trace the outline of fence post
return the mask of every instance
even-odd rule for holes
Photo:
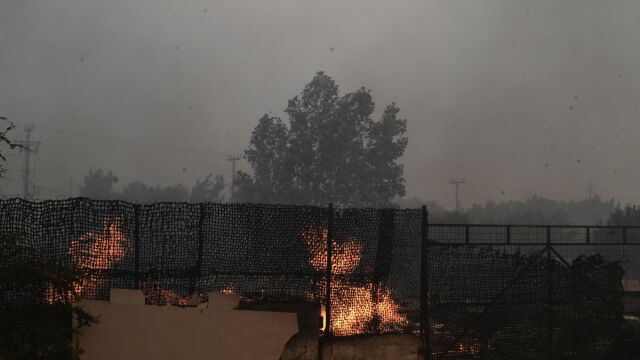
[[[325,327],[324,336],[328,338],[332,338],[331,317],[331,299],[332,263],[333,243],[334,231],[334,211],[333,204],[329,203],[328,208],[327,237],[327,255],[326,278],[325,310]]]
[[[551,227],[547,226],[546,229],[546,247],[547,257],[546,261],[547,281],[547,293],[546,306],[547,333],[548,358],[551,359],[553,354],[553,338],[552,315],[553,310],[552,305],[552,261],[551,254],[552,256],[551,239]]]
[[[591,236],[591,230],[589,226],[587,226],[586,229],[586,244],[590,244]]]
[[[431,334],[429,300],[429,290],[430,286],[428,268],[429,237],[428,232],[428,212],[426,206],[422,206],[421,242],[420,271],[420,327],[421,340],[422,344],[423,359],[431,359],[432,350],[431,347]]]
[[[469,244],[470,242],[470,234],[469,225],[467,224],[466,223],[464,227],[465,231],[465,244]]]
[[[139,235],[140,227],[140,215],[141,205],[137,203],[134,207],[134,267],[135,285],[135,289],[140,289],[140,233]]]
[[[372,302],[374,305],[374,312],[369,331],[376,333],[380,333],[381,319],[378,307],[380,300],[379,294],[380,292],[380,285],[387,280],[390,273],[392,260],[394,250],[395,217],[397,211],[393,209],[379,209],[378,235],[378,239],[374,267],[373,273],[371,278],[372,286],[370,290]]]
[[[195,268],[192,275],[190,287],[190,294],[193,294],[196,290],[197,279],[201,278],[202,270],[203,249],[204,235],[203,226],[205,215],[204,203],[200,203],[199,206],[198,234],[198,244],[197,257],[196,261]]]

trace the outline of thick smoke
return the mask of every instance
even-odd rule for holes
[[[288,99],[298,93],[318,69],[328,72],[346,92],[361,86],[371,87],[378,109],[395,100],[409,123],[409,145],[404,160],[408,194],[453,206],[453,188],[447,183],[450,176],[468,179],[461,191],[463,206],[488,200],[518,199],[534,194],[564,199],[586,197],[590,182],[597,193],[626,202],[640,202],[636,186],[640,169],[631,163],[640,146],[638,140],[640,43],[637,1],[568,0],[396,1],[335,0],[316,2],[285,0],[259,2],[190,0],[186,1],[0,0],[0,113],[19,124],[36,123],[35,139],[43,142],[36,161],[36,185],[65,193],[72,178],[76,187],[90,168],[112,170],[126,183],[136,180],[158,185],[191,184],[210,173],[230,173],[226,153],[241,153],[259,116],[265,112],[282,113]],[[0,186],[5,195],[20,194],[21,158],[17,152],[9,161],[10,170]],[[54,197],[60,194],[42,188],[40,197]],[[19,128],[13,135],[19,139],[24,135]]]

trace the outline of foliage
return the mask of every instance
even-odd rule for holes
[[[628,205],[623,208],[618,207],[611,213],[609,218],[607,221],[607,225],[622,226],[640,226],[640,206],[632,205]]]
[[[622,359],[621,353],[629,354],[624,346],[631,339],[639,339],[625,326],[623,315],[623,300],[624,292],[621,281],[624,274],[620,261],[608,261],[600,254],[575,257],[567,267],[560,259],[553,256],[547,259],[546,254],[532,263],[534,255],[501,251],[493,248],[481,247],[444,248],[436,246],[438,253],[432,255],[432,265],[437,271],[438,276],[432,276],[430,298],[435,305],[432,309],[433,322],[444,324],[438,335],[438,344],[449,345],[459,334],[458,330],[471,326],[467,335],[459,344],[461,349],[466,344],[477,344],[476,349],[482,349],[486,355],[481,358],[507,358],[530,359],[550,358],[557,359],[588,359],[595,358]],[[472,303],[477,302],[491,304],[482,306],[450,306],[467,302]],[[505,284],[509,283],[517,276],[521,276],[509,289],[503,292]],[[531,264],[527,271],[520,275],[525,264]],[[551,343],[553,347],[553,356],[548,356]]]
[[[598,346],[604,341],[613,342],[614,346],[617,340],[626,338],[623,320],[623,312],[624,308],[622,300],[624,293],[622,285],[622,278],[624,271],[619,261],[607,261],[599,254],[590,256],[580,256],[573,261],[572,268],[574,275],[576,273],[574,289],[582,289],[584,295],[576,297],[573,302],[573,311],[566,316],[562,313],[555,315],[554,322],[560,330],[557,342],[559,353],[567,355],[557,357],[566,359],[569,354],[573,358],[592,358],[604,350]],[[608,351],[615,351],[611,347]]]
[[[597,195],[587,199],[574,201],[555,200],[537,196],[533,196],[525,200],[498,202],[489,201],[484,204],[475,204],[470,208],[461,212],[470,223],[481,224],[518,224],[529,225],[533,224],[540,225],[577,225],[581,224],[590,225],[602,223],[616,207],[613,199],[605,201]],[[439,211],[430,211],[430,215],[448,219],[453,215],[447,215],[445,211]]]
[[[497,203],[490,201],[483,205],[474,204],[467,212],[472,219],[479,223],[510,223],[533,224],[568,224],[568,217],[557,201],[535,196],[524,201],[512,201]]]
[[[105,172],[100,169],[96,171],[90,170],[88,175],[84,177],[84,183],[80,188],[80,192],[81,196],[93,199],[106,200],[116,199],[117,195],[113,188],[118,179],[111,171]]]
[[[190,201],[193,202],[215,202],[219,203],[224,200],[223,193],[225,185],[224,182],[224,177],[221,175],[216,176],[212,181],[212,175],[208,175],[204,180],[198,180],[191,190]]]
[[[95,318],[81,308],[70,303],[73,288],[72,284],[80,279],[82,274],[79,270],[59,264],[39,261],[30,255],[29,249],[22,245],[18,237],[0,237],[0,358],[4,360],[64,360],[79,359],[82,350],[72,344],[73,333],[78,333],[82,327],[89,326],[97,322]],[[76,319],[76,326],[72,325],[72,318]]]
[[[446,211],[441,205],[434,201],[425,201],[414,196],[409,198],[398,198],[393,201],[393,205],[399,208],[406,209],[416,209],[422,207],[423,205],[426,206],[430,214],[441,213]]]
[[[21,146],[12,142],[8,137],[8,133],[15,128],[15,125],[5,117],[0,116],[0,122],[7,124],[4,130],[0,130],[0,145],[4,144],[5,145],[9,146],[10,150]],[[5,164],[6,160],[6,156],[0,152],[0,176],[6,171]]]
[[[108,200],[123,200],[138,203],[142,203],[162,201],[169,202],[183,202],[187,201],[196,202],[222,202],[224,199],[224,178],[220,175],[214,177],[209,175],[203,179],[198,180],[191,190],[182,185],[178,185],[162,187],[158,185],[154,186],[148,185],[140,181],[134,181],[127,184],[123,187],[121,191],[115,191],[114,186],[119,180],[111,171],[107,172],[100,170],[95,171],[91,170],[88,175],[84,177],[84,183],[80,189],[80,195],[91,199]]]
[[[436,212],[429,212],[429,216],[428,221],[432,224],[467,224],[472,223],[470,216],[465,212],[448,211],[444,211]]]
[[[557,200],[534,196],[524,200],[497,202],[489,201],[484,204],[475,204],[470,208],[459,213],[448,211],[437,203],[431,201],[426,202],[417,198],[398,199],[393,202],[402,208],[417,208],[426,204],[429,211],[429,219],[431,223],[460,223],[483,224],[504,224],[543,225],[547,224],[554,225],[591,225],[604,223],[616,208],[614,199],[604,200],[596,194],[594,197],[581,200]],[[640,210],[637,210],[637,223],[640,223]]]
[[[159,202],[163,201],[170,202],[183,202],[188,200],[189,196],[189,191],[182,185],[169,186],[165,187],[155,186],[149,186],[140,181],[135,181],[126,185],[118,195],[119,199],[136,203],[155,202]]]
[[[399,109],[394,103],[386,107],[380,120],[374,121],[372,117],[375,106],[369,90],[362,88],[340,97],[338,86],[333,79],[322,72],[318,72],[300,94],[289,101],[285,112],[288,117],[288,126],[279,118],[266,114],[260,118],[251,136],[249,148],[245,152],[245,158],[253,168],[253,176],[240,172],[236,176],[237,191],[234,201],[243,202],[282,203],[322,205],[329,203],[352,206],[389,206],[393,199],[405,193],[403,173],[403,166],[397,162],[407,147],[406,120],[398,118]]]

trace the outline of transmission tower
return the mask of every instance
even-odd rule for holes
[[[23,176],[23,195],[24,199],[31,199],[33,194],[30,188],[32,184],[31,177],[31,165],[30,160],[32,152],[37,154],[40,142],[31,140],[31,134],[35,127],[32,125],[28,125],[24,127],[25,133],[25,140],[16,142],[21,146],[21,150],[25,155],[24,161]]]
[[[451,179],[450,178],[449,183],[455,186],[455,204],[456,212],[459,213],[460,211],[459,190],[460,185],[465,184],[467,180],[463,179]]]
[[[230,192],[232,198],[234,195],[235,189],[236,163],[237,161],[241,159],[241,155],[237,154],[229,154],[226,159],[232,163],[231,189]]]

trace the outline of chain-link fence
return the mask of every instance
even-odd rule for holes
[[[85,199],[33,202],[13,199],[0,202],[0,236],[15,238],[21,251],[1,258],[3,267],[25,260],[56,263],[77,266],[88,274],[72,289],[77,296],[90,299],[107,299],[110,288],[142,289],[148,304],[191,304],[195,295],[204,301],[207,293],[214,291],[239,293],[244,303],[279,301],[309,301],[324,304],[327,333],[337,336],[417,331],[419,316],[419,260],[421,211],[417,210],[347,209],[273,205],[161,203],[142,205],[118,201],[97,201]]]
[[[342,209],[279,205],[162,203],[143,205],[122,202],[81,199],[35,202],[14,199],[0,201],[0,236],[14,238],[20,251],[0,254],[0,266],[9,267],[24,261],[52,262],[75,266],[86,271],[86,276],[73,287],[73,293],[87,299],[107,299],[110,287],[142,289],[148,304],[173,304],[185,306],[204,299],[212,291],[240,293],[243,303],[278,302],[312,302],[322,304],[326,335],[340,336],[393,333],[421,334],[424,358],[558,359],[629,358],[630,348],[640,349],[627,304],[634,301],[640,304],[640,227],[475,225],[428,224],[427,209]],[[636,290],[625,292],[622,283],[638,285]]]
[[[426,278],[429,307],[425,314],[430,329],[425,336],[432,358],[533,359],[633,359],[640,357],[636,314],[629,313],[628,304],[637,294],[625,291],[622,283],[637,279],[640,272],[640,228],[634,227],[473,225],[438,225],[430,224],[429,228]]]

